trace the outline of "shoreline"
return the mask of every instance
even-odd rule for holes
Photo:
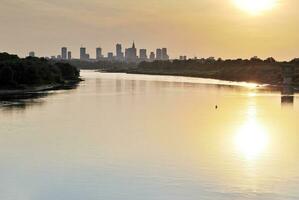
[[[282,88],[284,85],[280,83],[270,83],[254,82],[250,82],[243,80],[237,80],[227,79],[219,77],[205,75],[182,73],[169,73],[149,72],[144,72],[132,70],[98,70],[98,72],[107,73],[121,73],[130,74],[143,75],[162,76],[168,76],[192,78],[210,79],[212,80],[225,81],[235,83],[239,83],[254,84],[258,86],[256,87],[264,86],[272,88]],[[299,91],[299,85],[292,85],[292,87],[296,87],[296,90]]]
[[[281,83],[268,83],[254,82],[250,82],[243,80],[231,80],[219,77],[211,76],[206,76],[197,74],[179,73],[169,73],[149,72],[144,72],[133,70],[97,70],[98,72],[107,73],[120,73],[131,74],[142,75],[163,76],[175,76],[179,77],[208,79],[220,81],[225,81],[233,83],[239,83],[240,85],[241,88],[242,84],[253,84],[257,85],[253,88],[259,89],[266,88],[273,90],[278,90],[283,92],[286,88],[291,89],[294,93],[299,92],[299,84],[285,85]],[[286,96],[292,95],[290,94],[286,94]],[[238,85],[234,85],[237,86],[239,86]]]
[[[65,83],[46,84],[47,85],[34,86],[23,89],[0,89],[0,101],[7,100],[18,99],[22,99],[31,98],[31,97],[36,95],[41,92],[44,92],[58,90],[71,89],[77,86],[83,79],[79,79],[77,80],[65,81]]]

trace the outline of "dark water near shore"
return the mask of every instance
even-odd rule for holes
[[[299,104],[297,95],[282,98],[280,91],[256,90],[255,85],[232,86],[238,84],[193,78],[115,74],[105,74],[83,70],[82,74],[86,81],[81,83],[76,90],[54,91],[40,98],[3,103],[0,107],[0,178],[0,199],[11,200],[121,200],[217,200],[276,200],[299,199]]]

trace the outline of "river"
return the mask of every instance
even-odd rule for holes
[[[0,106],[0,199],[7,200],[160,200],[288,200],[299,198],[299,112],[298,96],[282,97],[279,91],[265,90],[253,84],[235,83],[193,78],[180,77],[116,74],[102,73],[90,71],[82,71],[82,75],[85,80],[75,90],[56,91],[32,100],[7,102]]]

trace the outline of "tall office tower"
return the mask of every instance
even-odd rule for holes
[[[156,49],[156,60],[162,60],[162,50],[160,49]]]
[[[187,60],[187,56],[180,56],[179,59],[182,60]]]
[[[122,45],[120,44],[116,44],[116,59],[119,60],[123,60],[124,55],[122,51]]]
[[[145,49],[140,49],[139,56],[140,60],[142,61],[146,61],[148,59],[147,54],[147,50]]]
[[[110,61],[114,60],[113,59],[113,53],[111,52],[110,51],[107,55],[107,59]]]
[[[86,48],[85,47],[81,47],[80,50],[80,60],[86,60],[86,56],[87,58],[86,53]]]
[[[102,52],[102,48],[98,47],[97,49],[96,47],[96,58],[97,60],[101,60],[103,57]]]
[[[162,60],[169,60],[169,57],[167,53],[167,48],[162,48]]]
[[[68,57],[67,55],[68,60],[71,60],[72,58],[72,52],[70,51],[68,51]]]
[[[126,56],[125,54],[126,58],[126,61],[129,62],[136,62],[137,60],[137,50],[135,46],[135,43],[133,42],[132,48],[130,48],[126,49]]]
[[[29,52],[29,57],[35,57],[35,53],[36,52],[33,51]]]
[[[155,60],[155,54],[156,53],[152,52],[151,51],[149,59],[152,61]]]
[[[66,47],[62,47],[61,50],[61,58],[64,60],[68,59],[67,58],[67,48]]]
[[[125,55],[124,56],[126,60],[127,60],[129,52],[128,48],[126,48],[125,51]]]

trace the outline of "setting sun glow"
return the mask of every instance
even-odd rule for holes
[[[276,0],[234,0],[236,6],[241,9],[251,14],[256,15],[261,13],[264,11],[271,10],[276,4]]]

